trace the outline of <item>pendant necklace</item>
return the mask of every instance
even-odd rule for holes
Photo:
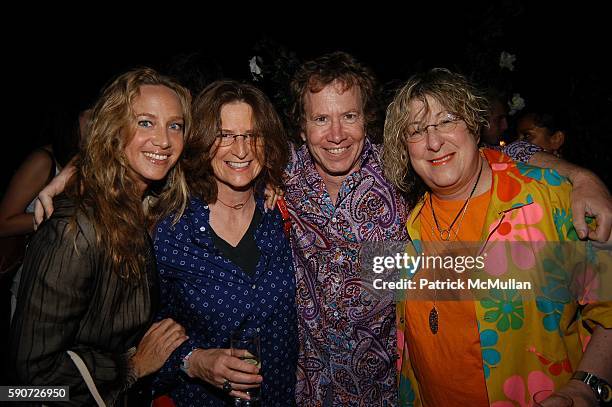
[[[451,232],[457,220],[461,217],[461,219],[455,232],[455,240],[457,240],[460,225],[462,222],[466,212],[470,200],[475,192],[481,176],[484,164],[481,161],[481,166],[475,183],[470,194],[461,208],[447,229],[442,229],[439,225],[435,212],[431,192],[429,196],[431,209],[437,231],[441,240],[445,241],[449,241],[451,237]],[[439,329],[439,314],[436,307],[437,293],[437,288],[434,294],[434,303],[429,313],[428,323],[431,331],[435,336]],[[435,268],[434,270],[434,281],[435,279]]]
[[[449,241],[451,237],[451,231],[453,227],[459,218],[462,212],[466,209],[469,202],[475,192],[477,186],[482,173],[483,164],[481,161],[481,166],[478,175],[477,179],[472,189],[470,194],[450,225],[446,229],[442,229],[439,224],[436,216],[432,199],[432,194],[430,193],[429,197],[431,209],[435,224],[441,240],[445,241]]]

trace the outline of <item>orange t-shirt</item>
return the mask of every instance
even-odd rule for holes
[[[405,306],[406,328],[405,335],[412,365],[418,382],[422,401],[425,406],[489,406],[484,374],[479,334],[473,301],[443,300],[435,300],[435,307],[438,312],[438,332],[433,335],[429,325],[429,317],[434,301],[407,301]],[[481,236],[486,212],[491,197],[489,192],[471,198],[463,218],[460,214],[451,232],[451,241],[478,242]],[[434,247],[443,248],[444,244],[436,228],[428,198],[421,211],[421,235],[425,255],[435,255],[440,253]],[[447,228],[453,221],[466,201],[443,201],[433,196],[433,203],[440,228]],[[436,279],[444,281],[445,277],[438,275]],[[419,280],[419,272],[412,278]],[[428,252],[428,247],[434,248],[432,252]]]

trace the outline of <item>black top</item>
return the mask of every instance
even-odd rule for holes
[[[211,229],[215,246],[225,257],[238,266],[248,275],[253,276],[260,258],[260,253],[254,238],[254,233],[261,221],[262,215],[258,208],[255,209],[252,220],[247,230],[236,247],[232,246],[220,237]]]
[[[68,405],[96,405],[81,376],[66,351],[71,349],[83,359],[107,405],[112,405],[129,386],[129,349],[136,346],[150,325],[158,303],[157,272],[152,247],[146,253],[146,268],[137,281],[127,282],[110,269],[109,260],[97,244],[93,224],[79,212],[76,229],[69,226],[71,216],[75,211],[75,204],[63,195],[54,200],[55,211],[50,219],[42,224],[31,240],[26,253],[17,301],[17,306],[10,333],[10,347],[11,367],[19,385],[69,386],[70,401]]]

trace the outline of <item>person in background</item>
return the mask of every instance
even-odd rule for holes
[[[234,397],[248,399],[247,390],[261,387],[261,406],[292,406],[295,402],[296,361],[298,352],[295,295],[295,279],[291,249],[283,230],[284,222],[279,210],[264,210],[264,186],[280,186],[287,157],[287,141],[281,121],[267,97],[254,86],[226,80],[213,82],[195,99],[193,108],[194,124],[193,140],[186,152],[184,162],[190,196],[186,210],[180,218],[171,213],[158,224],[155,235],[155,249],[161,280],[161,307],[158,318],[171,317],[183,325],[190,338],[173,353],[155,378],[155,395],[168,394],[178,407],[191,405],[224,406]],[[230,335],[237,329],[250,329],[259,333],[261,344],[261,357],[259,368],[230,353]]]
[[[559,114],[538,110],[530,109],[521,113],[517,120],[516,132],[518,139],[527,141],[542,148],[545,151],[558,157],[562,157],[561,151],[566,139],[568,130],[566,125],[562,124]]]
[[[77,151],[81,134],[76,110],[67,106],[60,106],[48,114],[40,135],[51,142],[36,149],[30,153],[14,174],[0,202],[0,297],[2,301],[0,316],[0,324],[8,330],[11,316],[15,308],[15,299],[19,282],[19,272],[29,237],[34,231],[34,202],[38,193],[67,163]],[[4,354],[8,351],[8,337],[4,335],[0,341],[5,346],[0,346],[0,352]]]
[[[503,94],[497,90],[493,89],[489,89],[487,93],[487,97],[489,105],[487,125],[482,128],[480,141],[483,146],[496,147],[504,144],[503,141],[504,134],[508,128],[508,107]]]
[[[505,94],[494,88],[488,88],[485,94],[488,102],[487,120],[487,124],[482,128],[480,138],[480,146],[500,151],[517,161],[526,163],[531,161],[535,155],[543,151],[541,147],[523,140],[519,140],[509,141],[506,132],[509,128],[508,119],[508,106]]]
[[[15,314],[10,331],[10,360],[7,366],[14,371],[18,385],[69,386],[70,405],[94,405],[95,396],[71,358],[75,355],[83,361],[104,403],[108,405],[121,405],[125,394],[135,382],[159,369],[173,350],[187,339],[182,327],[169,318],[152,324],[158,301],[158,279],[149,231],[157,219],[168,211],[182,212],[187,201],[183,168],[178,161],[190,131],[190,93],[174,81],[148,68],[142,68],[122,74],[106,87],[93,110],[88,141],[75,165],[75,175],[64,193],[55,199],[56,210],[31,239],[25,258]],[[143,207],[143,201],[154,195],[160,206]],[[149,405],[131,399],[129,405]]]
[[[34,200],[42,188],[51,181],[78,151],[81,136],[80,127],[80,118],[77,117],[77,113],[71,114],[69,109],[55,112],[49,121],[49,125],[43,129],[52,142],[36,149],[27,157],[13,176],[0,204],[0,237],[27,235],[33,232],[33,222]]]
[[[515,161],[526,163],[542,168],[547,168],[555,170],[561,175],[569,178],[573,185],[572,196],[572,209],[575,215],[574,224],[580,239],[590,239],[605,242],[609,239],[612,231],[612,196],[606,186],[597,175],[591,171],[564,160],[552,151],[547,151],[545,147],[524,137],[509,143],[502,143],[503,134],[508,128],[508,106],[502,93],[495,89],[488,89],[485,94],[488,102],[487,123],[480,131],[480,146],[503,152]],[[584,215],[596,217],[597,225],[595,229],[588,228]],[[559,142],[563,143],[559,134],[552,144],[547,147],[555,147]]]

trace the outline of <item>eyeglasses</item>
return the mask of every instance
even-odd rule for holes
[[[253,142],[257,140],[258,135],[249,133],[243,134],[221,133],[216,136],[220,142],[220,146],[224,147],[232,145],[235,141],[237,137],[243,137],[245,142]]]
[[[408,127],[406,134],[406,140],[409,142],[417,142],[422,140],[429,131],[429,128],[433,128],[435,130],[440,134],[446,134],[454,130],[459,122],[463,120],[462,118],[458,116],[451,113],[447,113],[445,117],[439,122],[434,124],[430,124],[423,127],[414,126],[412,125]]]

